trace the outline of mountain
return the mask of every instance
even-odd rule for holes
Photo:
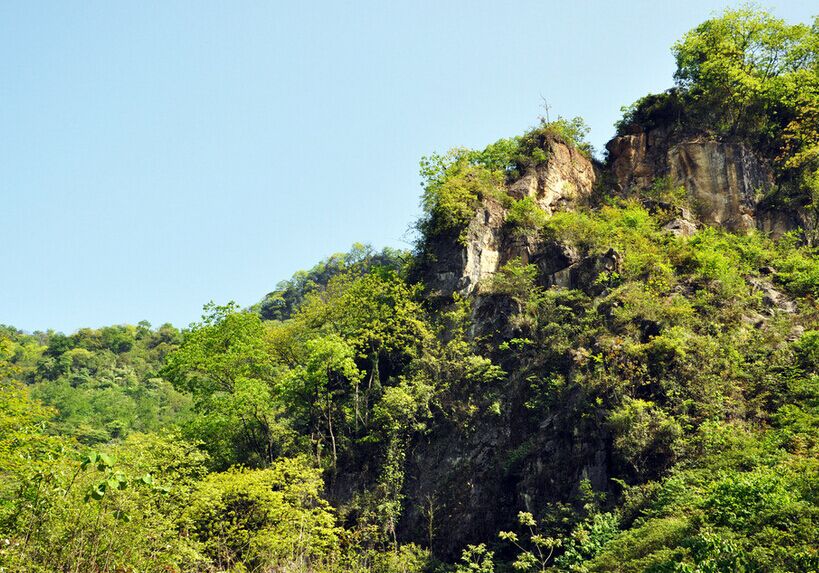
[[[582,119],[542,120],[526,133],[474,150],[460,148],[422,158],[423,208],[412,253],[358,246],[295,275],[249,309],[208,304],[202,321],[181,332],[168,325],[26,334],[7,326],[0,330],[0,571],[401,571],[798,572],[819,570],[819,235],[819,23],[789,25],[764,12],[742,7],[706,21],[675,44],[675,88],[647,96],[626,109],[603,158],[593,154]]]

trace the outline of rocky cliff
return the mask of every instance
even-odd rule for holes
[[[670,184],[684,186],[697,219],[704,224],[740,232],[757,229],[777,236],[804,224],[804,216],[798,209],[786,210],[773,207],[768,199],[776,188],[770,163],[742,143],[717,140],[700,136],[680,136],[665,128],[647,130],[634,126],[628,133],[613,138],[606,146],[608,154],[607,175],[613,191],[626,194],[648,189],[660,178],[667,178]]]
[[[677,234],[689,234],[701,225],[721,227],[738,233],[755,229],[777,236],[807,224],[804,214],[797,205],[786,209],[770,204],[775,184],[770,164],[744,144],[697,137],[678,137],[663,129],[644,130],[634,127],[631,132],[614,138],[606,145],[608,156],[606,164],[598,166],[574,147],[554,138],[547,139],[544,149],[547,160],[526,170],[523,175],[507,184],[506,193],[515,200],[530,196],[547,215],[571,209],[598,199],[601,194],[628,196],[640,194],[662,179],[685,190],[689,207],[681,209],[666,228]],[[442,236],[431,243],[432,263],[425,269],[424,279],[432,296],[449,300],[452,294],[468,295],[478,292],[479,284],[511,259],[538,265],[544,286],[578,287],[587,277],[590,268],[616,266],[616,256],[610,256],[608,261],[585,260],[569,246],[543,242],[537,238],[522,238],[511,232],[507,220],[507,209],[495,198],[485,198],[468,225],[465,242]]]
[[[507,209],[496,198],[486,197],[468,225],[465,240],[461,242],[450,236],[438,237],[429,244],[432,264],[424,270],[424,281],[433,296],[450,300],[453,293],[469,295],[475,292],[481,282],[510,260],[520,258],[527,262],[542,258],[542,244],[514,236],[507,224]],[[530,196],[547,215],[563,210],[568,210],[590,201],[599,176],[598,170],[588,157],[572,146],[556,138],[546,138],[544,146],[546,160],[525,170],[521,177],[507,184],[506,194],[516,201]]]
[[[440,428],[415,444],[407,461],[407,508],[402,527],[406,532],[423,530],[434,508],[436,527],[447,534],[436,539],[435,550],[451,557],[465,544],[485,539],[514,520],[514,513],[537,500],[540,504],[568,499],[577,494],[580,482],[586,479],[596,491],[608,491],[613,464],[610,429],[598,418],[574,410],[586,398],[570,395],[560,407],[538,421],[529,418],[524,404],[531,382],[525,375],[525,356],[515,356],[517,372],[491,391],[503,396],[503,408],[481,414],[480,433],[454,425]],[[598,166],[580,151],[554,137],[545,141],[546,160],[525,170],[520,177],[507,182],[505,192],[513,201],[531,197],[547,216],[598,201],[602,195],[638,196],[662,177],[685,189],[688,207],[659,206],[674,213],[665,230],[687,236],[703,225],[719,226],[740,233],[756,228],[778,235],[799,225],[798,213],[769,208],[763,200],[774,188],[772,172],[766,161],[742,144],[698,138],[673,138],[666,130],[637,131],[616,137],[608,145],[608,162]],[[484,197],[460,242],[455,236],[438,237],[426,243],[431,255],[423,276],[430,297],[445,304],[456,294],[472,299],[472,335],[478,339],[512,339],[520,335],[510,320],[522,310],[512,298],[490,292],[482,286],[505,264],[515,258],[538,269],[538,286],[577,289],[583,296],[598,297],[607,290],[597,277],[619,271],[622,257],[615,249],[593,254],[583,253],[572,245],[540,236],[515,233],[507,219],[509,207],[496,198]],[[649,337],[658,325],[648,322],[638,326]],[[658,208],[657,202],[644,201],[649,210]],[[766,281],[757,290],[771,289]],[[579,320],[574,314],[566,320]]]

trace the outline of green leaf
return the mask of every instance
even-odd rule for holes
[[[84,470],[88,465],[92,465],[96,463],[98,459],[98,453],[95,451],[91,451],[86,454],[82,460],[81,467]]]

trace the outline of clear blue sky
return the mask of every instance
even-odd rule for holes
[[[611,136],[621,105],[670,86],[674,67],[669,48],[683,33],[728,3],[716,1],[563,1],[179,2],[46,2],[6,0],[0,6],[0,321],[27,330],[64,330],[143,320],[184,326],[198,318],[206,301],[254,303],[285,277],[359,241],[381,246],[407,246],[406,230],[418,215],[418,158],[456,146],[480,147],[501,137],[519,134],[536,122],[543,94],[555,115],[586,117],[598,148]],[[807,21],[817,9],[815,0],[794,0],[765,5],[789,21]]]

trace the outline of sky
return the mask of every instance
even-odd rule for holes
[[[62,331],[147,320],[156,326],[169,321],[181,328],[198,319],[206,302],[254,304],[280,281],[357,242],[403,248],[411,247],[410,229],[419,214],[418,160],[424,155],[458,146],[480,148],[500,138],[520,134],[536,124],[545,98],[552,118],[582,116],[592,129],[590,139],[599,150],[611,136],[622,105],[672,86],[674,40],[730,3],[705,0],[667,1],[412,1],[122,2],[5,0],[0,7],[0,322],[29,331],[53,329]],[[818,9],[814,0],[762,4],[790,22],[807,22]]]

